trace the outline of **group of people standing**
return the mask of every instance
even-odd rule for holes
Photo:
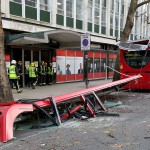
[[[40,86],[48,84],[49,85],[51,85],[53,82],[53,75],[54,71],[52,63],[49,63],[47,66],[47,63],[43,61],[41,61],[38,67],[36,67],[34,62],[31,62],[30,65],[25,67],[25,85],[34,89],[37,84],[37,82]],[[22,75],[23,75],[22,68],[22,62],[20,61],[16,62],[16,60],[12,60],[11,63],[10,67],[8,69],[8,74],[10,82],[11,87],[15,86],[16,89],[18,93],[21,93],[20,86],[24,85],[23,84]]]
[[[38,74],[39,84],[40,86],[48,84],[49,85],[51,85],[53,82],[53,75],[54,71],[52,63],[49,63],[47,66],[47,63],[43,61],[41,62],[40,63],[40,64],[38,68]]]

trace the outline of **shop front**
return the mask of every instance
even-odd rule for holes
[[[36,67],[38,68],[39,67],[39,63],[42,61],[43,61],[47,64],[50,64],[48,63],[52,62],[52,57],[53,53],[55,50],[48,48],[50,47],[44,48],[40,48],[37,46],[35,46],[31,48],[30,46],[26,47],[21,47],[11,46],[11,48],[9,49],[11,49],[9,54],[5,54],[6,68],[7,68],[7,70],[10,65],[10,63],[12,59],[16,60],[18,66],[18,62],[21,62],[21,69],[22,75],[21,73],[22,85],[20,86],[25,86],[27,81],[25,80],[27,80],[26,76],[28,76],[27,73],[26,68],[31,64],[29,63],[34,62],[35,66]]]
[[[15,59],[18,63],[18,61],[22,61],[22,74],[23,86],[25,86],[26,80],[26,67],[33,61],[38,69],[40,61],[44,61],[47,64],[51,62],[53,64],[54,72],[54,83],[81,81],[83,80],[84,66],[84,52],[80,50],[81,38],[81,34],[70,31],[62,30],[54,30],[54,31],[34,33],[21,34],[13,35],[8,36],[7,43],[7,50],[9,46],[9,52],[8,50],[6,56],[7,60],[6,63],[8,68],[12,59]],[[106,49],[93,49],[88,52],[88,80],[99,79],[105,79],[109,74],[109,78],[113,76],[113,70],[111,69],[108,70],[107,67],[108,66],[112,68],[114,67],[116,56],[115,52],[108,53]],[[7,58],[9,54],[9,59]]]

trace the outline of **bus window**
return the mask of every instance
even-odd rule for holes
[[[145,50],[141,51],[128,51],[124,53],[124,57],[127,64],[132,68],[136,68],[136,69],[146,66],[150,60],[150,51],[146,51]]]

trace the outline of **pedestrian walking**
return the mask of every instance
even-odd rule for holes
[[[35,66],[34,62],[32,62],[29,67],[28,70],[29,70],[29,74],[30,84],[31,85],[34,90],[37,83],[37,70]]]
[[[18,69],[16,65],[16,60],[12,60],[11,63],[10,68],[9,66],[8,71],[10,83],[12,86],[14,84],[16,89],[18,93],[19,93],[23,92],[21,91],[19,86],[19,82],[18,82],[20,77],[18,71]]]

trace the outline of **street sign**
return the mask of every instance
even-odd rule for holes
[[[81,50],[86,51],[86,50],[90,50],[90,42],[91,44],[90,38],[90,34],[88,33],[84,33],[86,34],[81,34]]]

